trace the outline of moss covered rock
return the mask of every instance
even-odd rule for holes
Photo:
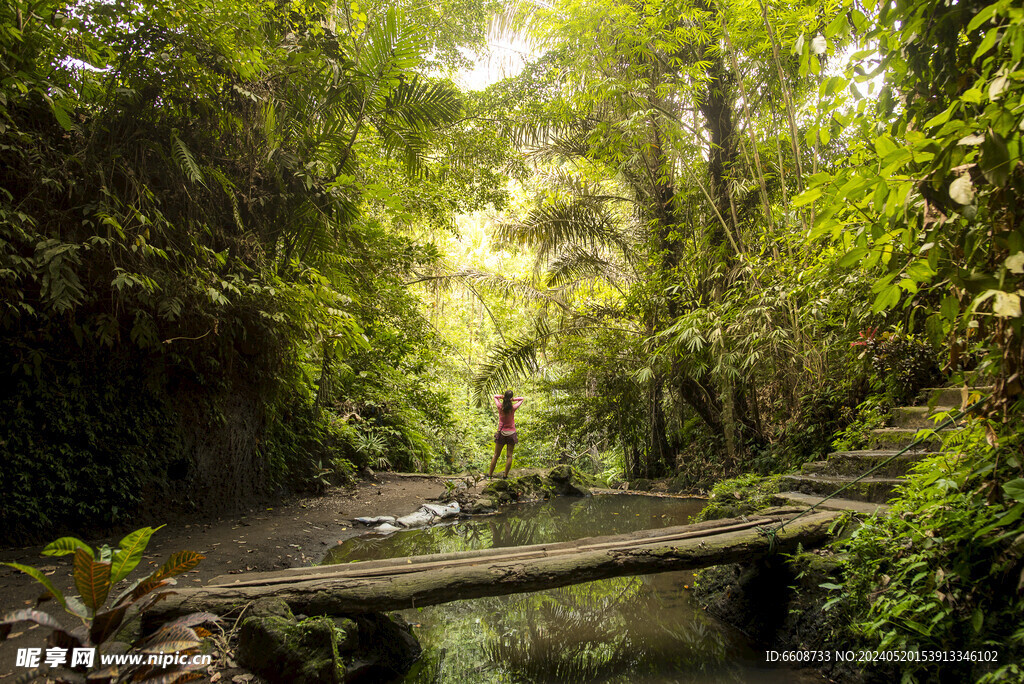
[[[236,658],[239,664],[272,683],[325,683],[389,681],[404,674],[420,655],[421,649],[407,623],[399,617],[394,618],[381,614],[336,617],[320,616],[298,620],[281,599],[261,599],[254,604],[240,626]]]
[[[349,635],[328,617],[314,617],[299,621],[276,615],[247,617],[241,624],[236,660],[243,666],[273,682],[293,682],[300,684],[322,682],[327,683],[346,682],[345,665],[339,655],[338,647]]]
[[[590,496],[590,491],[576,484],[573,471],[568,465],[560,465],[551,470],[544,479],[544,485],[552,495],[565,496]]]
[[[751,474],[718,483],[713,488],[708,505],[699,514],[698,521],[719,519],[751,514],[759,510],[780,504],[782,500],[778,497],[780,476],[776,475],[764,477]]]

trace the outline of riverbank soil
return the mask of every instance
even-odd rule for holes
[[[468,484],[478,492],[485,483],[453,477],[379,473],[348,488],[333,489],[320,496],[297,498],[256,507],[238,514],[213,518],[180,518],[176,519],[140,518],[133,527],[168,525],[155,534],[133,578],[158,567],[174,552],[188,549],[207,556],[196,569],[178,578],[180,586],[199,585],[218,575],[307,566],[320,560],[330,548],[346,539],[366,533],[367,528],[352,523],[352,518],[371,515],[403,515],[413,512],[421,505],[444,495],[456,485]],[[0,549],[0,561],[32,565],[45,573],[58,589],[77,594],[71,587],[71,556],[55,557],[40,556],[41,546]],[[18,623],[6,641],[0,644],[0,682],[12,679],[25,669],[16,667],[17,648],[45,648],[45,630],[29,623]],[[32,606],[41,592],[41,586],[19,571],[0,566],[0,614]],[[95,547],[104,543],[114,547],[128,530],[104,538],[85,540]],[[57,618],[68,627],[73,626],[73,617],[62,613]]]

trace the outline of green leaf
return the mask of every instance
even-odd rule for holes
[[[1024,478],[1018,478],[1003,484],[1003,489],[1004,495],[1008,498],[1017,501],[1024,501]]]
[[[981,157],[979,163],[986,180],[997,187],[1004,186],[1010,174],[1010,157],[1005,140],[997,133],[990,129],[981,146]]]
[[[827,38],[831,38],[840,32],[845,32],[847,28],[847,18],[845,13],[840,13],[826,28],[823,35]]]
[[[972,616],[971,622],[975,633],[980,633],[983,625],[984,616],[982,611],[980,608],[976,608]]]
[[[999,37],[1000,29],[999,27],[993,27],[988,31],[975,53],[972,60],[976,62],[979,58],[985,55],[995,44]]]
[[[814,187],[806,190],[795,197],[791,203],[793,207],[800,207],[810,203],[822,195],[822,187]]]
[[[841,268],[846,268],[854,265],[860,261],[868,252],[868,249],[863,247],[858,247],[853,249],[841,258],[837,265]]]
[[[74,554],[80,548],[84,549],[91,557],[95,557],[92,548],[79,539],[72,537],[62,537],[49,544],[42,550],[41,554],[48,556],[61,556],[69,554]]]
[[[58,590],[54,586],[49,579],[40,571],[33,567],[12,562],[6,562],[1,565],[6,565],[22,572],[28,575],[44,586],[48,593],[60,604],[63,609],[67,610],[67,603],[63,594]]]
[[[930,128],[944,124],[948,121],[958,104],[954,102],[952,105],[945,110],[928,121],[924,124],[923,128]]]
[[[980,10],[969,23],[967,29],[969,33],[974,31],[993,16],[1000,3],[995,3]]]
[[[923,635],[928,636],[930,633],[930,629],[924,625],[918,622],[908,619],[902,620],[906,626],[915,631]]]
[[[160,528],[144,527],[129,534],[120,541],[119,548],[114,552],[111,567],[111,584],[116,583],[128,575],[139,563],[152,535]]]
[[[958,299],[952,295],[948,295],[943,298],[941,305],[941,316],[950,323],[954,322],[960,311],[960,305]]]
[[[960,98],[961,101],[971,104],[978,104],[982,101],[983,95],[983,91],[977,88],[971,88],[963,93]]]
[[[893,140],[887,136],[880,136],[873,141],[874,147],[878,156],[884,159],[886,157],[899,149]]]
[[[872,311],[876,313],[893,307],[899,303],[901,290],[898,284],[892,284],[880,292],[872,305]]]
[[[62,104],[54,100],[50,99],[49,102],[51,109],[58,122],[65,131],[69,131],[73,130],[73,124],[67,112],[64,108]]]

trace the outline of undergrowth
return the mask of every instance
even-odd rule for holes
[[[867,520],[838,550],[847,554],[843,567],[844,585],[827,587],[834,593],[823,609],[835,613],[836,622],[849,625],[845,639],[874,651],[997,651],[999,662],[911,662],[880,667],[889,669],[881,675],[902,678],[902,682],[971,681],[987,684],[1022,681],[1024,669],[1020,664],[1024,653],[1024,531],[1024,471],[1021,464],[1022,434],[1005,429],[997,438],[998,426],[978,420],[968,429],[947,437],[945,447],[948,453],[923,460],[915,468],[887,516]]]
[[[708,504],[698,515],[697,521],[711,520],[745,515],[774,505],[779,489],[779,475],[761,476],[754,474],[747,474],[736,478],[720,482],[713,486]]]

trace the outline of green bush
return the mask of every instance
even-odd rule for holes
[[[843,544],[845,584],[825,609],[839,612],[852,625],[847,639],[872,650],[914,651],[919,650],[998,651],[998,663],[945,662],[941,663],[909,662],[896,667],[905,682],[953,681],[1020,682],[1024,655],[1024,523],[1024,469],[1021,464],[1022,434],[1003,429],[995,448],[985,438],[995,436],[998,427],[978,421],[966,431],[947,438],[945,448],[951,452],[919,462],[887,516],[869,519]]]
[[[99,362],[92,368],[69,368],[60,384],[33,378],[21,379],[0,391],[0,412],[4,417],[0,431],[0,517],[4,522],[3,538],[10,541],[29,541],[58,529],[81,529],[82,523],[107,526],[128,521],[142,500],[156,496],[173,499],[168,490],[187,472],[167,396],[154,389],[143,369],[113,363],[106,371]]]
[[[795,417],[782,428],[779,438],[773,443],[753,454],[750,464],[752,470],[764,474],[788,471],[807,462],[824,458],[831,449],[834,434],[848,426],[857,414],[855,407],[863,394],[857,383],[837,382],[806,394],[801,398]]]
[[[868,398],[857,407],[856,417],[841,431],[836,434],[833,443],[833,448],[838,451],[849,451],[861,449],[866,446],[868,433],[873,429],[881,428],[885,425],[892,411],[892,404],[886,397],[874,396]]]
[[[862,344],[865,348],[864,356],[868,360],[871,371],[872,387],[897,406],[913,404],[923,388],[941,384],[943,378],[939,366],[937,353],[933,347],[908,334],[887,332],[877,337],[870,337]]]
[[[747,474],[717,483],[712,489],[708,503],[698,516],[697,521],[711,520],[745,515],[775,504],[776,497],[779,491],[779,475],[765,477],[755,474]]]

